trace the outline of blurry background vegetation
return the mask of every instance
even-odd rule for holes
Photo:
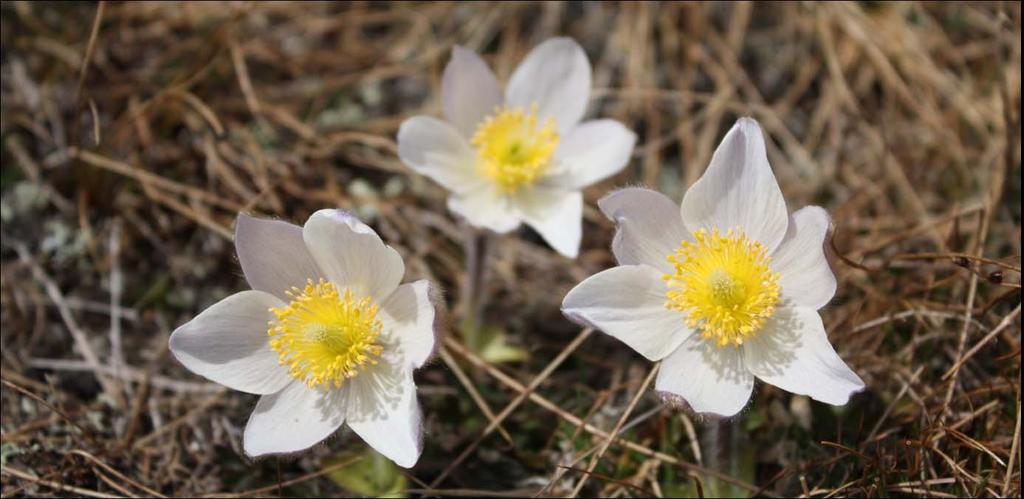
[[[2,494],[10,495],[305,494],[563,495],[570,492],[638,392],[651,364],[606,335],[592,334],[546,375],[580,330],[559,314],[560,298],[580,280],[615,263],[608,249],[613,229],[593,203],[614,186],[645,184],[678,199],[705,168],[715,146],[738,115],[754,115],[769,135],[769,156],[791,209],[819,203],[834,215],[833,257],[840,290],[823,315],[832,343],[868,386],[844,408],[830,407],[759,383],[746,411],[724,423],[664,407],[652,392],[641,393],[616,442],[603,456],[582,493],[624,496],[685,494],[1019,496],[1020,464],[1021,11],[1019,3],[428,3],[1,3],[2,18],[2,211],[2,392]],[[227,391],[185,371],[166,351],[169,331],[219,299],[246,287],[232,250],[232,223],[239,210],[301,223],[317,208],[340,207],[355,211],[406,257],[407,279],[430,278],[445,288],[453,325],[463,316],[464,227],[445,210],[445,192],[397,161],[394,136],[403,118],[440,112],[438,79],[455,43],[480,51],[503,78],[535,44],[556,34],[575,37],[593,61],[595,89],[589,114],[621,120],[640,134],[633,161],[621,174],[587,190],[582,252],[575,262],[559,256],[527,229],[496,239],[490,256],[486,316],[497,350],[476,355],[451,331],[441,356],[417,375],[425,417],[425,451],[414,470],[398,470],[346,430],[299,456],[250,462],[240,452],[241,432],[256,396]],[[490,420],[512,402],[519,404],[490,436],[480,437]],[[536,393],[520,404],[516,396],[532,383]]]

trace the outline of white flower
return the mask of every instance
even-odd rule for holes
[[[618,225],[611,248],[620,265],[592,276],[567,293],[562,310],[570,318],[599,328],[653,361],[662,361],[655,388],[670,398],[683,398],[695,411],[730,416],[742,410],[751,395],[754,377],[789,391],[835,405],[845,404],[851,394],[865,387],[861,380],[839,357],[829,342],[818,312],[833,296],[837,282],[825,258],[823,244],[831,220],[821,207],[808,206],[790,215],[768,161],[762,131],[754,119],[743,118],[731,129],[715,153],[705,174],[690,188],[679,207],[664,195],[647,189],[629,188],[614,192],[598,202],[601,210]]]
[[[322,210],[313,214],[304,226],[238,215],[235,239],[240,264],[252,290],[236,293],[213,305],[172,333],[168,344],[175,357],[191,371],[235,390],[262,395],[244,430],[244,451],[252,456],[295,452],[308,448],[334,433],[344,423],[375,449],[402,467],[412,467],[421,455],[421,419],[412,372],[429,358],[435,346],[434,311],[430,283],[426,280],[400,285],[404,272],[403,259],[370,228],[343,210]]]
[[[475,52],[456,45],[442,79],[442,100],[446,121],[420,115],[404,121],[398,133],[398,151],[403,162],[452,191],[447,206],[475,226],[505,234],[524,222],[536,230],[555,250],[569,257],[576,257],[581,239],[582,188],[619,172],[628,162],[637,136],[617,121],[606,119],[581,122],[590,96],[591,67],[582,48],[570,38],[552,38],[537,46],[513,72],[503,96],[493,72]]]

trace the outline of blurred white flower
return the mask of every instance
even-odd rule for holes
[[[509,232],[524,222],[533,228],[558,252],[571,258],[577,255],[581,237],[582,188],[619,172],[628,162],[637,136],[617,121],[606,119],[581,122],[590,96],[591,67],[582,48],[571,38],[552,38],[535,47],[514,71],[503,95],[494,74],[476,53],[457,45],[443,74],[442,98],[446,121],[420,115],[404,121],[398,133],[398,151],[403,162],[451,191],[447,206],[475,226],[501,233]]]
[[[673,399],[683,398],[695,411],[730,416],[742,410],[751,395],[754,377],[789,391],[835,405],[845,404],[851,394],[865,387],[861,380],[838,356],[828,340],[818,310],[832,298],[837,282],[826,260],[823,244],[831,221],[822,207],[808,206],[790,215],[768,161],[761,129],[755,120],[743,117],[732,128],[714,154],[707,171],[685,195],[680,207],[660,193],[640,188],[621,189],[600,200],[599,207],[618,227],[611,247],[620,265],[591,276],[568,293],[563,302],[563,312],[572,319],[599,328],[653,361],[662,361],[655,389]]]
[[[421,419],[412,372],[429,358],[435,346],[435,311],[428,280],[400,285],[404,272],[403,259],[370,228],[350,214],[339,210],[322,210],[313,214],[302,228],[282,221],[262,220],[241,214],[236,223],[235,243],[240,263],[251,290],[234,294],[213,305],[173,332],[168,343],[175,357],[191,371],[232,389],[262,395],[244,430],[244,451],[251,456],[297,452],[324,440],[345,423],[369,445],[404,468],[415,464],[421,453]]]

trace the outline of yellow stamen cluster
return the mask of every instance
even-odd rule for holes
[[[289,366],[289,374],[311,387],[333,384],[335,388],[340,387],[346,379],[355,377],[366,364],[376,364],[383,348],[376,341],[382,329],[382,322],[377,318],[378,306],[369,298],[355,299],[348,288],[342,294],[333,283],[321,279],[316,283],[309,279],[304,289],[294,287],[286,293],[293,299],[287,306],[270,309],[278,319],[269,323],[270,348],[279,354],[279,363]]]
[[[714,340],[717,346],[738,345],[755,334],[772,315],[779,300],[780,290],[778,283],[779,275],[769,267],[771,259],[762,243],[748,239],[741,231],[728,230],[723,237],[716,228],[710,235],[704,229],[694,232],[695,242],[683,241],[680,248],[666,258],[675,267],[675,273],[663,276],[669,286],[666,307],[686,313],[686,324],[692,328],[698,328],[703,337]]]
[[[507,193],[512,193],[524,186],[533,184],[547,171],[551,157],[556,149],[559,139],[554,119],[549,118],[539,125],[536,106],[528,113],[521,109],[497,108],[494,114],[482,122],[478,127],[471,141],[477,151],[480,171],[486,176],[494,180],[500,189]]]

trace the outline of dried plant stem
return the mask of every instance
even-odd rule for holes
[[[782,389],[757,399],[731,423],[670,413],[645,396],[619,430],[580,492],[643,496],[743,494],[826,497],[879,495],[1020,496],[1020,118],[1021,3],[859,2],[513,2],[479,3],[254,2],[241,4],[4,2],[2,110],[4,162],[0,291],[0,360],[4,456],[0,495],[239,496],[290,494],[356,495],[325,475],[345,466],[326,464],[336,445],[318,445],[298,457],[245,465],[239,440],[254,400],[191,374],[166,349],[169,332],[207,304],[246,287],[233,246],[231,221],[240,210],[295,223],[328,205],[377,215],[368,221],[405,260],[408,280],[428,279],[444,290],[454,309],[442,357],[416,373],[424,428],[424,455],[406,477],[405,493],[441,496],[568,495],[601,449],[651,364],[596,331],[562,362],[557,355],[581,331],[562,319],[557,306],[571,287],[614,264],[615,227],[594,205],[607,190],[641,183],[679,201],[705,170],[724,133],[739,115],[760,119],[771,166],[790,209],[821,203],[838,227],[827,242],[838,261],[836,297],[819,313],[838,354],[868,385],[835,418],[818,402],[806,438],[793,438]],[[631,161],[619,174],[587,189],[580,257],[566,260],[536,238],[504,237],[470,228],[444,207],[451,192],[403,164],[396,137],[404,121],[419,114],[446,119],[444,73],[456,44],[478,52],[504,85],[528,52],[553,35],[574,37],[593,68],[587,117],[617,120],[638,135]],[[445,472],[441,489],[425,485]]]
[[[63,294],[52,278],[45,273],[35,260],[26,246],[20,242],[16,242],[13,246],[19,257],[21,262],[30,268],[35,279],[41,284],[52,301],[57,305],[62,319],[75,344],[79,349],[82,356],[94,369],[98,369],[102,364],[87,338],[85,331],[81,328],[67,305]],[[98,380],[106,393],[115,401],[119,401],[121,393],[116,383],[107,376],[97,376]]]
[[[597,437],[608,438],[609,434],[578,417],[562,409],[559,405],[536,393],[473,353],[465,346],[450,338],[445,338],[445,346],[462,356],[476,366],[483,369],[501,383],[516,391],[527,395],[529,399],[541,407],[555,414],[565,421]],[[644,455],[687,470],[715,477],[751,491],[759,491],[758,487],[751,484],[705,467],[686,462],[676,457],[654,450],[649,447],[618,437],[611,439],[616,444]],[[760,492],[767,495],[765,491]]]
[[[432,488],[442,483],[449,473],[462,463],[478,446],[483,439],[500,426],[501,422],[506,418],[544,381],[553,373],[555,369],[587,339],[593,332],[593,328],[585,328],[554,358],[542,372],[535,377],[533,381],[495,417],[478,438],[459,455],[446,469],[442,474],[431,483]],[[441,350],[446,354],[446,350]]]
[[[1014,434],[1009,457],[1009,462],[1002,489],[1002,495],[1006,498],[1012,482],[1012,478],[1014,474],[1014,466],[1017,455],[1020,449],[1020,434],[1021,426],[1020,403],[1019,388],[1018,393],[1016,407],[1016,420]],[[1017,463],[1019,468],[1020,463]]]
[[[649,373],[633,398],[611,432],[605,439],[597,453],[591,460],[586,471],[581,477],[571,494],[570,497],[577,497],[582,489],[609,447],[621,430],[626,421],[635,408],[642,397],[647,391],[657,372],[661,364],[655,364]]]
[[[116,498],[121,496],[109,494],[48,480],[41,479],[28,472],[6,466],[0,469],[0,473],[6,474],[51,488],[57,491],[68,492],[86,497],[109,498]]]
[[[464,371],[445,349],[441,348],[438,353],[439,356],[452,372],[467,391],[488,420],[493,423],[495,420],[495,415],[489,405],[483,398],[472,382]],[[513,444],[512,439],[506,429],[498,424],[497,430],[504,440],[511,445]]]

